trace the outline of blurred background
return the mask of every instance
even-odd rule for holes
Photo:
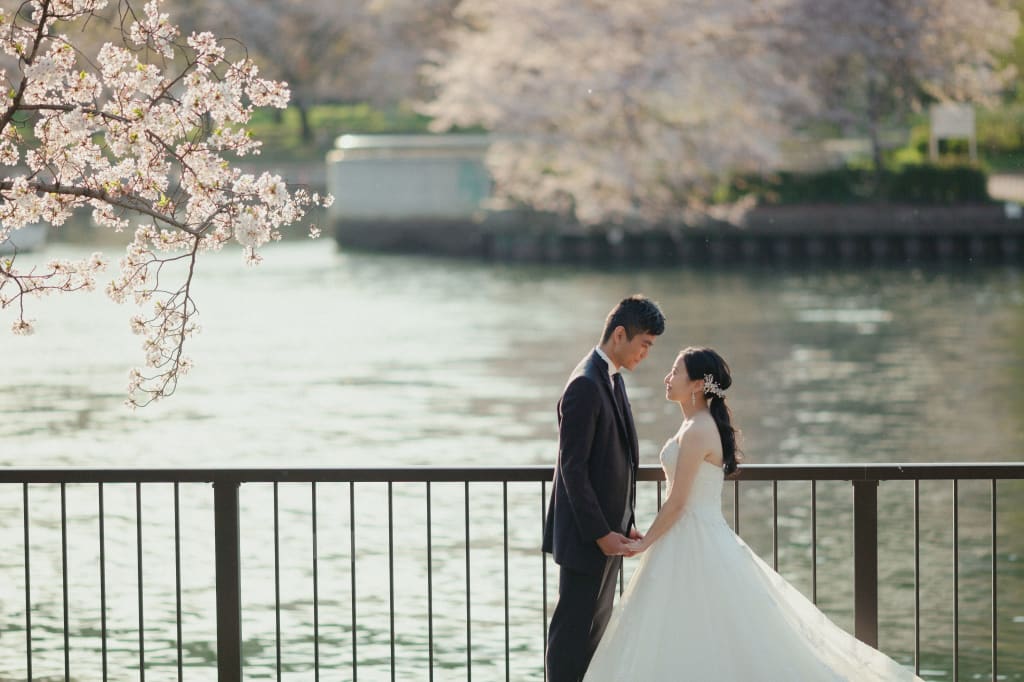
[[[302,228],[266,249],[262,266],[246,267],[238,248],[204,255],[194,283],[204,332],[190,342],[195,368],[171,398],[132,413],[123,406],[130,367],[143,357],[124,308],[97,292],[32,300],[37,333],[28,339],[0,333],[0,466],[260,466],[551,465],[556,457],[555,404],[570,370],[596,344],[606,312],[622,297],[641,292],[661,302],[668,330],[627,384],[647,465],[679,426],[678,406],[664,403],[662,381],[680,347],[706,344],[717,348],[733,366],[731,401],[749,463],[963,462],[1020,461],[1024,452],[1024,275],[1015,243],[1024,193],[1024,55],[1019,0],[772,0],[503,3],[497,0],[167,0],[162,7],[184,30],[213,30],[234,53],[253,56],[266,76],[289,81],[294,101],[286,111],[256,111],[251,127],[264,152],[239,166],[280,172],[293,184],[343,194],[351,184],[332,185],[332,165],[361,159],[341,136],[392,135],[373,159],[407,164],[426,154],[407,135],[486,140],[458,185],[490,212],[514,212],[518,232],[592,234],[614,246],[616,235],[678,230],[710,220],[741,227],[743,212],[775,207],[872,207],[883,222],[903,209],[944,216],[960,230],[950,258],[817,258],[810,249],[782,259],[743,258],[728,249],[710,261],[648,247],[633,259],[437,257],[429,244],[447,229],[424,218],[422,233],[395,255],[336,243],[333,229],[362,198],[384,208],[406,195],[401,187],[371,183],[314,218],[328,234],[311,242]],[[337,582],[323,604],[325,665],[344,667],[351,637],[359,636],[368,676],[386,670],[388,621],[382,595],[383,513],[378,489],[359,513],[363,632],[347,631],[347,492],[325,490],[324,575]],[[925,575],[923,676],[952,680],[951,490],[937,485],[925,491],[922,550]],[[911,662],[913,577],[906,535],[912,509],[907,487],[885,483],[880,491],[881,648]],[[988,492],[963,486],[961,570],[961,679],[988,678]],[[999,501],[1000,679],[1024,680],[1024,489],[1009,481]],[[243,517],[254,532],[245,542],[247,676],[270,678],[274,659],[265,489],[243,497]],[[286,677],[310,680],[309,500],[304,490],[282,501],[295,533],[286,533]],[[439,665],[457,678],[464,675],[461,492],[437,500],[437,571],[452,576],[438,591]],[[537,679],[542,644],[536,500],[524,494],[514,557],[523,602],[513,608],[519,679]],[[845,627],[852,627],[848,484],[821,492],[819,570],[823,609]],[[95,501],[84,490],[71,496],[75,612],[72,637],[78,670],[96,664]],[[108,569],[125,591],[112,607],[111,630],[122,671],[136,665],[134,513],[128,489],[111,495],[110,537],[123,535],[126,554]],[[0,593],[0,677],[24,679],[24,566],[17,550],[0,556],[0,573],[11,589]],[[87,215],[42,235],[18,260],[25,267],[102,250],[114,261],[127,236],[95,228]],[[189,679],[213,679],[211,564],[197,562],[186,597]],[[500,599],[481,587],[502,580],[500,556],[476,563],[480,626],[472,642],[480,675],[498,677],[503,651]],[[145,586],[151,622],[173,621],[173,588],[167,581],[166,496],[153,492],[144,506],[154,579]],[[806,490],[782,498],[781,570],[805,591],[809,581]],[[60,584],[55,488],[35,485],[31,511],[40,520],[32,585]],[[410,567],[398,616],[406,676],[423,678],[421,575]],[[60,595],[48,586],[33,612],[40,629],[36,670],[61,670]],[[770,491],[752,486],[743,516],[744,536],[763,556],[771,553]],[[421,561],[421,492],[398,491],[400,556]],[[22,489],[0,490],[0,534],[6,547],[21,547]],[[972,252],[973,217],[972,206],[1012,237],[998,258],[988,241]],[[186,507],[184,527],[201,554],[209,526],[209,501],[199,495]],[[147,634],[154,667],[171,666],[173,635],[160,624]],[[500,531],[490,493],[475,529],[485,548]],[[75,35],[87,49],[109,39],[112,23],[93,21]],[[810,217],[818,236],[842,232],[831,208]],[[395,220],[363,213],[361,229],[373,234]],[[653,517],[654,492],[647,490],[640,516]]]

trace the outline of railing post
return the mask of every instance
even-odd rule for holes
[[[216,578],[218,682],[241,682],[242,661],[241,654],[241,602],[240,579],[240,546],[238,481],[218,481],[213,484],[214,490]]]
[[[877,497],[878,480],[867,480],[865,481],[853,481],[854,496],[854,596],[855,634],[857,638],[873,647],[877,647],[878,631]]]

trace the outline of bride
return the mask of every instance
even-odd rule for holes
[[[668,498],[645,536],[631,543],[631,551],[646,553],[617,606],[589,667],[583,682],[726,682],[818,682],[836,680],[879,681],[921,680],[911,671],[837,627],[806,598],[762,561],[728,526],[721,512],[723,477],[737,469],[736,435],[724,394],[732,382],[728,365],[714,349],[688,348],[681,352],[665,381],[667,399],[681,404],[684,423],[661,451],[660,459],[669,482]]]

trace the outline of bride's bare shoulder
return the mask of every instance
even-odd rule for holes
[[[679,431],[678,438],[700,438],[717,433],[717,426],[713,418],[709,413],[702,412],[689,419],[685,420]]]
[[[693,418],[686,420],[677,435],[681,448],[688,450],[696,449],[703,449],[713,444],[718,437],[717,427],[711,415],[699,414]]]

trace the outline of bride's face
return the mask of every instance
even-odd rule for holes
[[[680,354],[677,358],[670,372],[666,376],[664,381],[666,389],[666,399],[674,402],[678,402],[684,399],[689,399],[691,393],[696,390],[696,386],[699,382],[691,380],[687,373],[682,355]]]

